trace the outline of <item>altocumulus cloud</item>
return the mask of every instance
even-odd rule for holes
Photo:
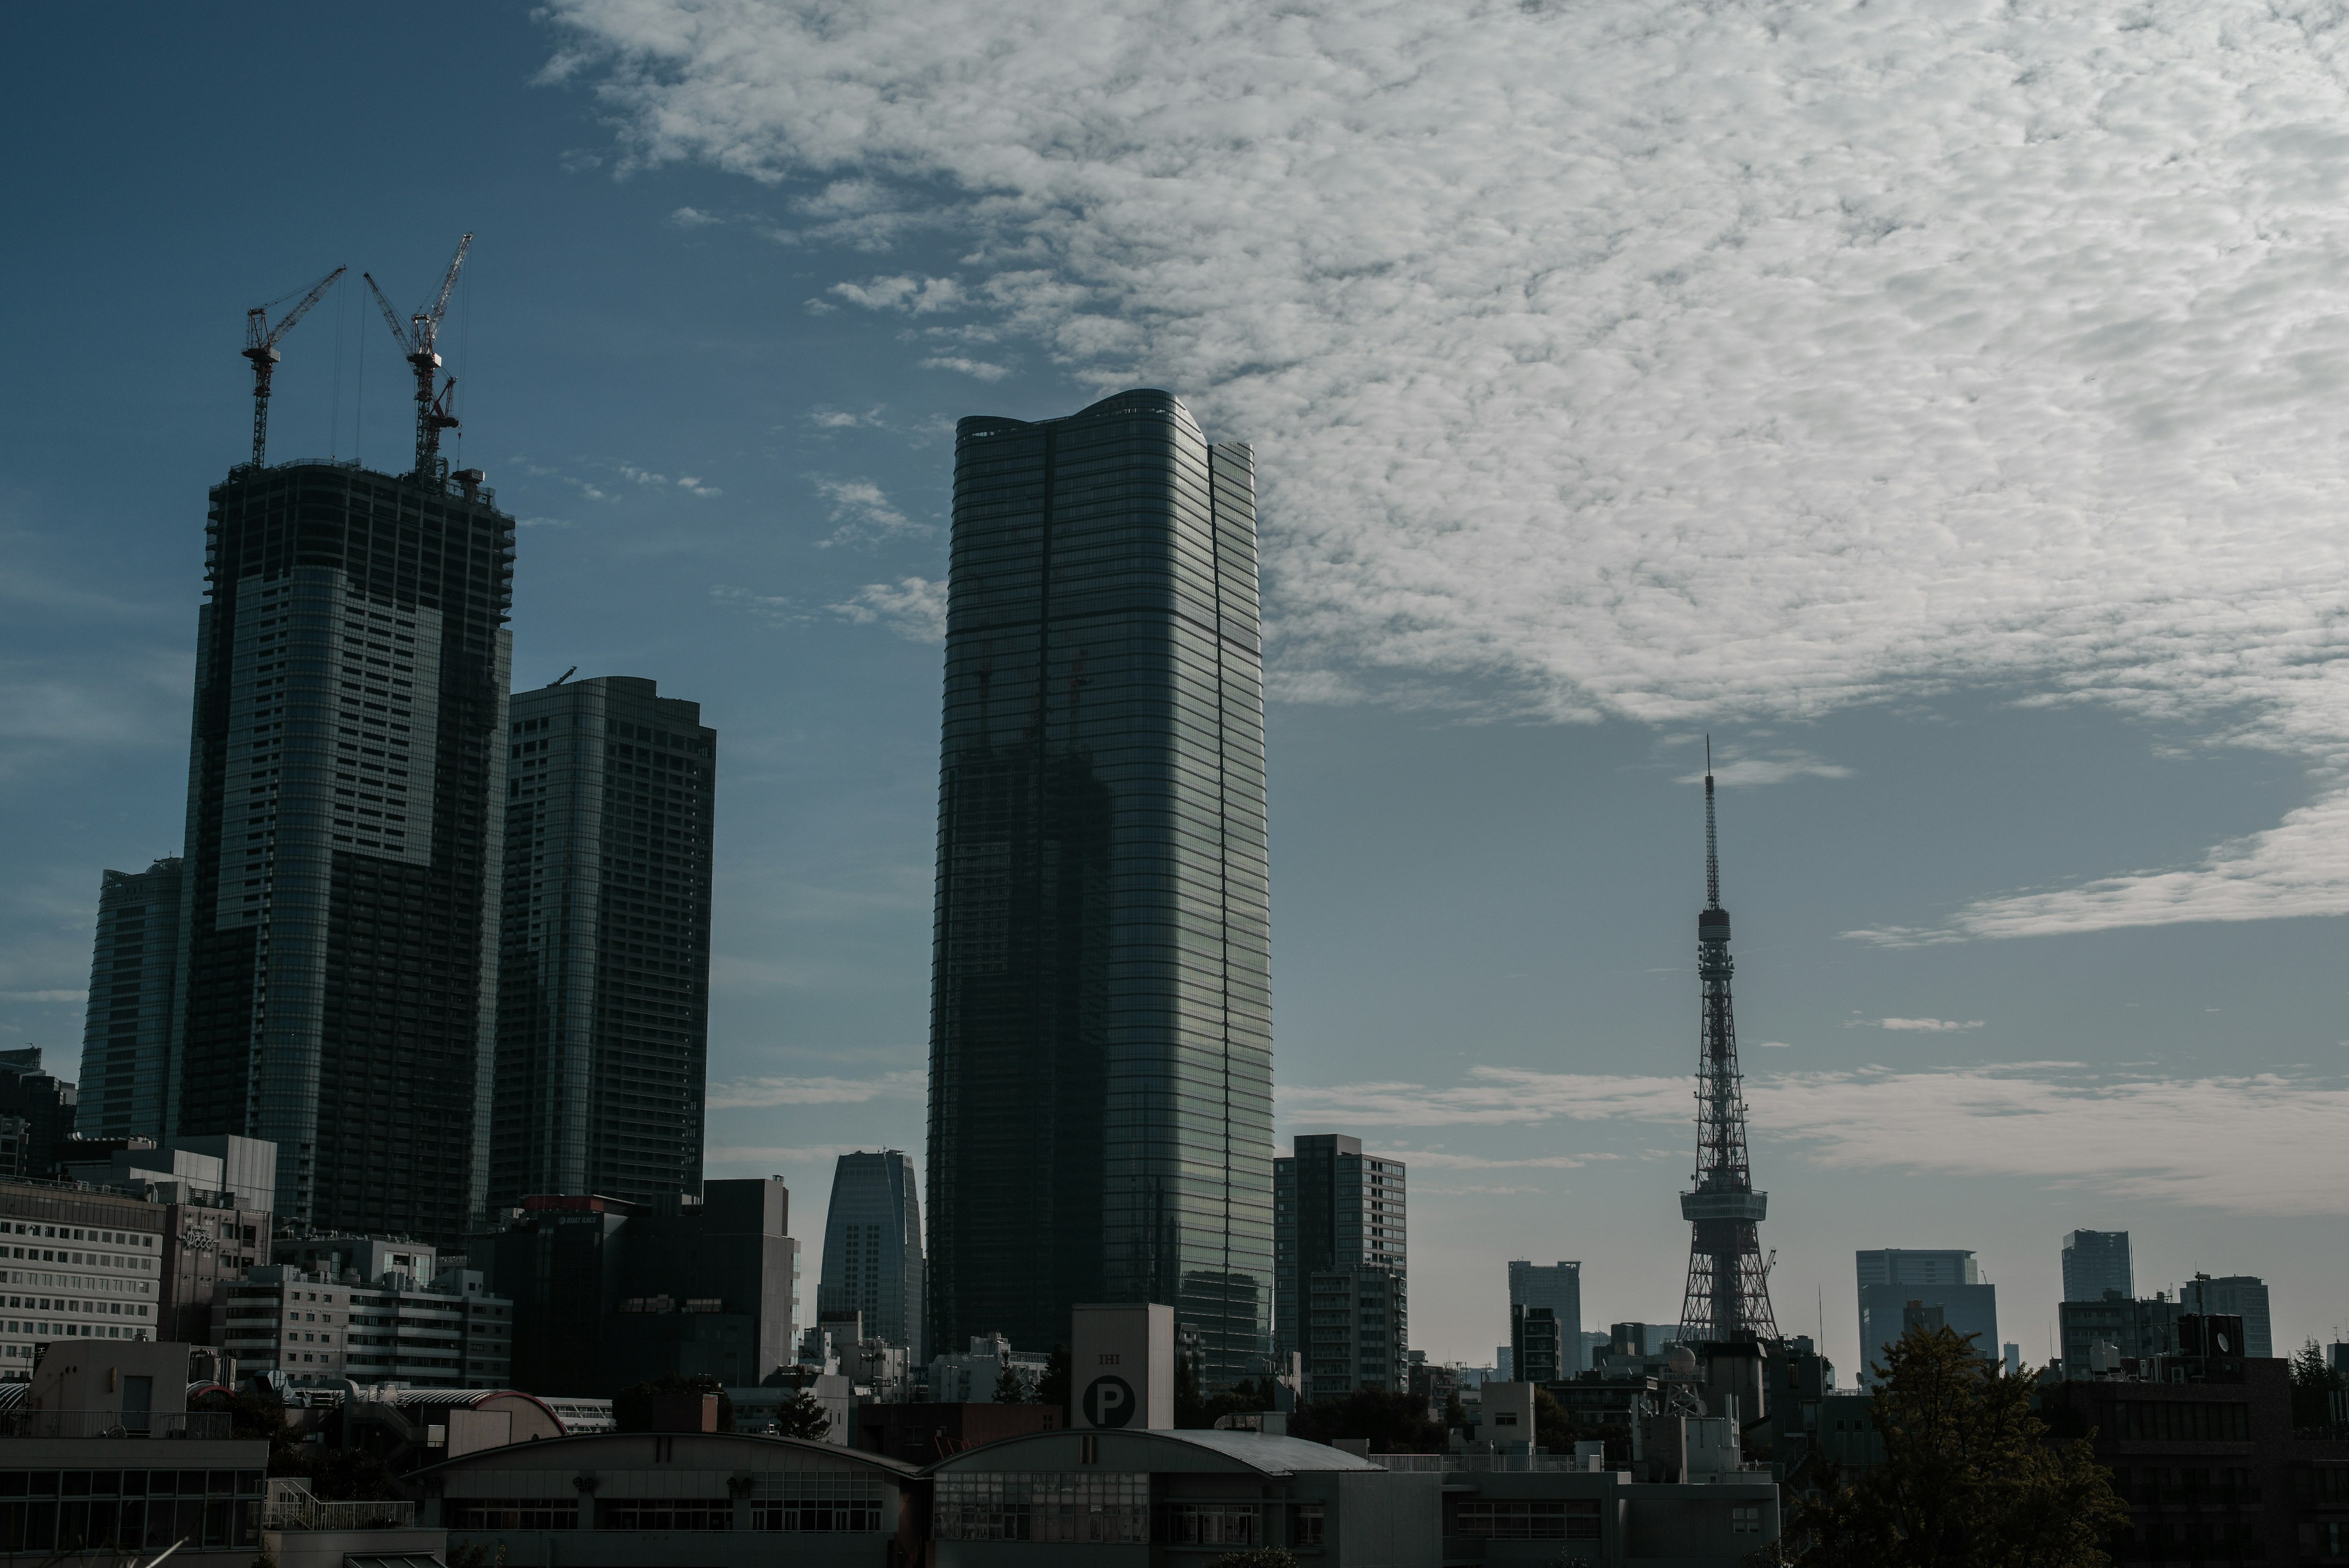
[[[1868,1071],[1754,1075],[1746,1081],[1755,1137],[1793,1142],[1826,1168],[2031,1178],[2096,1190],[2249,1213],[2339,1216],[2349,1211],[2349,1148],[2336,1130],[2349,1112],[2349,1085],[2275,1075],[2168,1080],[2102,1075],[2074,1063],[2032,1063],[1932,1072]],[[1684,1078],[1557,1074],[1481,1066],[1453,1086],[1382,1083],[1279,1090],[1281,1122],[1402,1127],[1589,1121],[1688,1122],[1689,1087]]]
[[[1258,442],[1283,686],[1331,697],[1479,678],[1558,718],[1788,715],[1961,682],[2117,708],[2307,758],[2318,782],[2309,805],[2199,862],[1982,901],[1933,929],[1867,933],[1889,943],[2349,909],[2349,539],[2333,517],[2349,479],[2349,322],[2340,285],[2349,29],[2318,0],[2018,0],[1712,5],[1694,0],[1364,0],[1265,6],[1240,0],[874,0],[846,9],[789,0],[554,0],[564,40],[551,74],[591,80],[623,123],[633,164],[694,159],[792,188],[812,235],[873,248],[916,227],[968,237],[951,295],[911,277],[856,285],[879,309],[974,308],[1102,389],[1143,379],[1183,389],[1216,429]]]

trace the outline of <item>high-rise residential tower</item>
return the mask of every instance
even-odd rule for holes
[[[1560,1374],[1571,1376],[1587,1368],[1580,1321],[1579,1262],[1560,1262],[1551,1265],[1537,1265],[1528,1261],[1510,1261],[1507,1265],[1508,1298],[1516,1322],[1516,1309],[1547,1308],[1558,1326]]]
[[[175,1019],[165,1129],[180,1136],[232,1132],[277,1145],[275,1214],[281,1223],[455,1241],[486,1191],[506,765],[505,726],[514,527],[471,470],[450,479],[438,461],[400,475],[318,460],[236,470],[210,493],[206,600],[200,616]]]
[[[1317,1333],[1309,1321],[1316,1276],[1363,1272],[1392,1276],[1392,1287],[1381,1287],[1400,1321],[1407,1302],[1407,1172],[1402,1162],[1364,1155],[1360,1138],[1343,1135],[1300,1135],[1293,1139],[1293,1153],[1274,1160],[1276,1293],[1274,1342],[1283,1364],[1291,1353],[1304,1355],[1309,1382],[1326,1391],[1343,1392],[1370,1379],[1350,1338],[1335,1333]],[[1389,1355],[1398,1363],[1409,1347],[1393,1334]],[[1392,1373],[1381,1364],[1374,1386],[1392,1386]],[[1326,1295],[1339,1292],[1338,1284],[1326,1282],[1318,1289]]]
[[[919,1196],[910,1158],[899,1150],[848,1153],[838,1157],[828,1210],[817,1298],[818,1322],[828,1313],[860,1312],[864,1337],[908,1347],[913,1364],[926,1364],[924,1333],[925,1284]]]
[[[2116,1292],[2123,1301],[2133,1298],[2134,1287],[2128,1231],[2075,1231],[2064,1235],[2062,1255],[2063,1301],[2090,1303],[2103,1300],[2106,1292]]]
[[[1268,886],[1253,466],[1247,447],[1208,442],[1182,402],[1163,391],[1136,389],[1058,420],[964,419],[957,428],[936,897],[929,1122],[930,1345],[952,1347],[997,1331],[1025,1350],[1066,1341],[1076,1303],[1166,1303],[1211,1385],[1254,1374],[1269,1347],[1272,1262]]]
[[[508,717],[503,892],[491,1201],[502,1208],[531,1195],[594,1193],[638,1202],[701,1190],[707,1044],[716,736],[694,702],[659,697],[652,680],[609,677],[558,683],[512,695]]]
[[[145,873],[106,870],[102,877],[80,1074],[77,1131],[86,1138],[162,1137],[168,1054],[172,1023],[183,862],[178,856],[156,859]]]

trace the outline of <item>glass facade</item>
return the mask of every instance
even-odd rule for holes
[[[958,427],[947,651],[935,930],[928,1166],[930,1345],[957,1345],[991,1332],[1039,1352],[1068,1339],[1075,1303],[1152,1301],[1174,1306],[1178,1338],[1212,1385],[1255,1374],[1269,1350],[1272,1255],[1268,885],[1253,466],[1246,446],[1210,444],[1179,400],[1138,389],[1056,421],[966,418]]]
[[[1151,1540],[1149,1475],[1077,1472],[947,1472],[936,1477],[932,1524],[934,1536],[944,1541],[1009,1541],[1103,1544],[1141,1544]]]
[[[146,873],[103,872],[83,1047],[76,1129],[86,1139],[163,1137],[165,1066],[172,1019],[183,861],[174,857],[156,859]]]
[[[924,1276],[919,1197],[910,1158],[897,1150],[845,1153],[838,1158],[828,1209],[817,1301],[818,1313],[861,1312],[864,1336],[908,1347],[916,1365],[928,1359],[921,1342],[924,1307]]]
[[[514,693],[509,711],[502,950],[491,1192],[492,1206],[509,1207],[532,1195],[596,1194],[638,1202],[700,1191],[706,1074],[716,736],[694,702],[659,697],[652,680],[612,676]]]
[[[513,524],[478,489],[313,461],[237,472],[211,493],[206,599],[200,618],[175,1020],[164,1104],[171,1135],[236,1134],[275,1142],[279,1221],[454,1241],[485,1199],[506,750],[504,743]]]

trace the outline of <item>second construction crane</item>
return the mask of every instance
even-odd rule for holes
[[[300,296],[299,303],[282,314],[274,327],[268,322],[267,312],[293,295],[248,310],[246,341],[243,355],[252,362],[254,375],[252,466],[259,469],[264,462],[268,410],[274,369],[283,358],[275,346],[348,269],[339,266]]]
[[[473,235],[464,233],[432,300],[409,317],[405,326],[369,273],[362,275],[416,377],[417,422],[415,472],[421,476],[440,478],[439,447],[441,431],[458,427],[460,421],[448,410],[456,379],[451,375],[435,396],[435,382],[443,360],[437,350],[438,331]]]

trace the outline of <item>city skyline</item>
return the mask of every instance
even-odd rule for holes
[[[714,126],[694,93],[716,78],[694,47],[651,70],[628,17],[450,17],[435,83],[463,99],[461,127],[336,64],[374,57],[397,36],[365,18],[289,29],[281,97],[224,105],[186,85],[237,67],[193,19],[157,19],[155,54],[119,59],[93,21],[39,17],[10,111],[44,152],[10,172],[22,205],[59,215],[47,244],[10,260],[48,371],[20,391],[9,458],[0,1026],[78,1077],[100,873],[182,850],[192,586],[190,500],[250,441],[242,312],[336,266],[426,278],[456,232],[480,230],[443,342],[463,401],[462,454],[521,524],[514,686],[582,664],[698,699],[730,746],[727,835],[712,888],[710,1174],[786,1172],[805,1206],[843,1146],[920,1147],[943,575],[952,421],[977,409],[1045,417],[1118,386],[1163,385],[1246,436],[1265,476],[1273,861],[1279,882],[1275,1137],[1338,1130],[1413,1168],[1413,1333],[1446,1356],[1482,1360],[1495,1335],[1496,1268],[1511,1257],[1584,1260],[1585,1319],[1662,1321],[1684,1268],[1687,827],[1709,727],[1737,803],[1742,1042],[1781,1327],[1855,1346],[1850,1253],[1892,1238],[1973,1248],[1999,1287],[2007,1335],[2043,1356],[2060,1293],[2058,1238],[2083,1226],[2131,1231],[2141,1293],[2197,1272],[2266,1280],[2277,1338],[2331,1337],[2348,1269],[2333,1127],[2344,1113],[2330,607],[2345,574],[2333,442],[2328,255],[2341,219],[2293,194],[2302,113],[2277,97],[2179,109],[2199,160],[2145,156],[2137,132],[2075,109],[2127,79],[2024,18],[2000,38],[2046,69],[1977,97],[1884,90],[1883,68],[1831,40],[1810,57],[1819,100],[1917,127],[1901,105],[1988,105],[1920,140],[1835,140],[1785,89],[1806,44],[1738,35],[1736,17],[1668,6],[1657,24],[1749,72],[1765,159],[1694,135],[1673,152],[1687,208],[1660,202],[1608,88],[1557,85],[1562,49],[1657,86],[1604,32],[1621,5],[1511,15],[1490,38],[1424,9],[1428,56],[1541,76],[1493,120],[1444,112],[1446,77],[1347,99],[1352,67],[1265,100],[1345,128],[1341,168],[1391,171],[1337,207],[1287,171],[1324,166],[1198,151],[1199,184],[1132,178],[1124,141],[1028,160],[1055,99],[1030,61],[1001,83],[1006,117],[975,128],[957,104],[908,94],[998,165],[1066,176],[1096,211],[1067,222],[1072,185],[969,202],[958,151],[892,119],[893,172],[854,146],[779,152],[804,130],[775,107],[802,86],[826,101],[859,64],[862,36],[743,57],[746,119]],[[411,441],[404,369],[347,279],[282,344],[270,451],[396,465]],[[2314,50],[2247,15],[2237,52],[2215,54],[2178,17],[2126,35],[2337,103]],[[1495,175],[1557,153],[1629,216],[1619,245]],[[1969,81],[1977,54],[1947,22],[1902,11],[1918,71]],[[1195,39],[1154,50],[1132,77],[1143,119],[1204,59]],[[1980,192],[1955,172],[1988,160],[2010,218],[1983,229]],[[1703,70],[1661,79],[1669,100],[1707,125]],[[250,222],[255,192],[306,193],[298,221]],[[1848,174],[1855,208],[1807,202],[1803,181]],[[2045,114],[2067,131],[2009,147],[1999,130]],[[1455,184],[1489,222],[1429,217]],[[1134,45],[1116,18],[1089,35],[1112,57]]]

